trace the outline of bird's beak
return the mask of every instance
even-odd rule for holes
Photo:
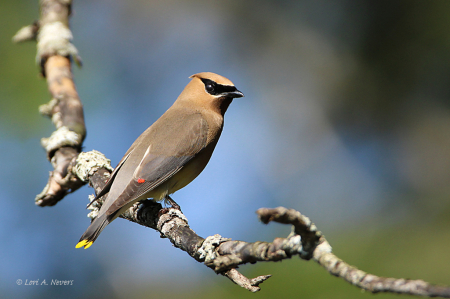
[[[235,91],[226,92],[225,95],[228,97],[235,98],[239,98],[244,97],[244,94],[240,91],[236,89]]]

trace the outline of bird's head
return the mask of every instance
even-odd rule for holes
[[[242,92],[238,90],[230,80],[217,74],[209,72],[203,72],[189,76],[192,80],[186,87],[180,95],[179,99],[184,99],[194,103],[197,105],[203,106],[214,110],[218,110],[223,115],[227,109],[233,98],[239,98],[245,96]]]

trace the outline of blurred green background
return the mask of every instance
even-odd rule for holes
[[[71,23],[75,43],[84,62],[83,69],[74,68],[76,85],[84,105],[88,133],[83,149],[101,151],[116,165],[133,140],[170,106],[195,72],[213,71],[231,79],[247,97],[234,100],[227,113],[224,132],[208,167],[192,184],[174,195],[194,230],[203,237],[215,234],[246,241],[269,241],[289,234],[289,227],[273,224],[266,226],[258,222],[254,211],[261,207],[283,206],[296,209],[311,218],[328,239],[337,255],[349,263],[375,275],[419,279],[439,284],[450,284],[450,0],[333,0],[257,0],[207,1],[203,0],[131,1],[74,1]],[[182,298],[279,297],[320,298],[367,298],[372,296],[328,274],[316,264],[295,258],[277,263],[260,263],[239,268],[248,277],[272,274],[259,293],[251,294],[196,262],[153,231],[123,220],[112,222],[90,250],[77,250],[73,247],[89,224],[85,207],[92,189],[85,187],[68,196],[54,207],[41,208],[34,205],[34,198],[44,187],[51,167],[39,142],[41,137],[48,137],[54,129],[50,121],[38,115],[38,106],[50,100],[45,81],[39,77],[35,63],[35,43],[12,44],[11,39],[17,30],[38,18],[38,1],[4,0],[0,5],[0,149],[2,160],[0,176],[0,236],[3,241],[0,258],[0,298]],[[73,286],[36,286],[16,285],[19,280],[73,280]],[[377,298],[395,298],[399,295],[378,294]]]

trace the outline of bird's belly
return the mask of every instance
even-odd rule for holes
[[[153,194],[159,194],[153,198],[157,200],[162,200],[165,196],[173,193],[179,190],[187,185],[195,179],[203,170],[207,164],[211,156],[215,146],[215,142],[209,145],[195,157],[192,159],[185,165],[174,175],[165,182],[153,190],[152,191]]]

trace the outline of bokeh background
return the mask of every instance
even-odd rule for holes
[[[255,213],[258,208],[283,206],[296,209],[309,216],[327,237],[337,255],[348,262],[376,275],[420,279],[440,284],[450,283],[450,0],[332,0],[240,0],[218,1],[192,0],[138,1],[99,0],[95,1],[74,1],[71,23],[75,44],[85,64],[82,69],[74,68],[76,85],[84,105],[88,133],[83,149],[101,151],[116,165],[135,138],[168,108],[188,82],[188,76],[201,71],[212,71],[228,77],[247,97],[233,101],[227,113],[224,131],[211,161],[203,173],[187,187],[174,195],[195,231],[204,237],[218,233],[225,237],[249,241],[269,241],[289,234],[290,227],[274,224],[266,226],[258,222]],[[2,159],[0,177],[0,239],[0,298],[7,298],[211,298],[249,297],[368,298],[372,296],[328,274],[316,264],[295,258],[278,263],[260,263],[239,268],[248,277],[273,273],[256,296],[238,287],[173,247],[156,232],[121,219],[111,223],[89,250],[77,250],[73,247],[89,224],[85,207],[92,189],[85,186],[53,207],[41,208],[34,205],[34,198],[44,187],[51,167],[40,144],[40,138],[49,136],[54,129],[52,123],[38,114],[38,106],[49,101],[45,80],[40,78],[35,63],[35,43],[12,45],[11,38],[18,29],[38,18],[38,1],[5,0],[0,5],[0,152]],[[28,286],[15,284],[19,280],[73,280],[73,286]],[[380,294],[376,298],[397,298],[393,295]]]

